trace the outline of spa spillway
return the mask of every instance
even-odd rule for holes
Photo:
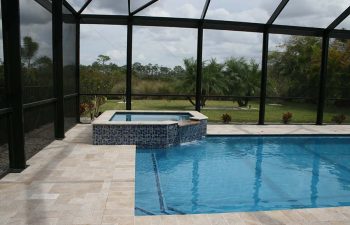
[[[186,142],[202,139],[202,137],[206,135],[207,127],[207,117],[196,111],[121,111],[112,110],[103,112],[93,123],[93,143],[96,145],[136,145],[143,148],[162,148],[171,146]]]

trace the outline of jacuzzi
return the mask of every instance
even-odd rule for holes
[[[183,143],[201,139],[206,135],[207,127],[207,117],[204,115],[196,111],[154,111],[124,110],[109,110],[100,115],[92,124],[93,126],[93,144],[98,145],[136,145],[142,148],[163,148]]]

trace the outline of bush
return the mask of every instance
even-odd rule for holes
[[[80,115],[84,114],[86,111],[88,107],[88,104],[84,103],[81,103],[80,106]]]
[[[332,122],[334,122],[338,124],[342,124],[346,119],[346,116],[343,114],[337,114],[339,115],[334,115],[332,118]]]
[[[90,102],[85,104],[87,104],[86,112],[87,111],[90,115],[91,120],[95,119],[94,118],[94,116],[95,104],[92,102]]]
[[[286,124],[290,123],[291,120],[293,115],[292,114],[291,112],[285,112],[287,113],[283,113],[282,118],[283,123]]]
[[[221,118],[223,122],[223,123],[228,124],[230,122],[231,122],[232,119],[230,115],[226,113],[222,115]]]

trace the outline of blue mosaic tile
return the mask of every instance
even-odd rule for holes
[[[179,126],[178,124],[160,125],[111,125],[99,125],[97,124],[93,125],[93,144],[98,145],[136,145],[143,148],[163,148],[182,143],[201,139],[202,137],[206,135],[207,127],[207,121],[203,119],[200,123],[183,126]]]

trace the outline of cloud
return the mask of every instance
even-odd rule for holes
[[[187,3],[185,4],[179,8],[179,10],[180,12],[181,10],[183,17],[188,18],[198,18],[200,17],[202,12],[202,8],[196,8],[194,5]]]
[[[108,55],[111,59],[111,61],[118,64],[123,65],[124,62],[125,64],[126,58],[126,51],[121,49],[120,50],[116,49],[112,49],[114,50],[108,50],[108,51],[103,53],[104,55]]]
[[[89,10],[95,13],[102,13],[111,12],[107,14],[127,14],[128,12],[128,5],[127,0],[116,0],[118,1],[112,0],[93,0],[90,4],[86,9],[87,10],[86,13],[90,12],[89,11]]]
[[[22,39],[26,36],[30,36],[33,40],[39,44],[39,48],[37,53],[36,56],[38,57],[42,56],[46,56],[52,58],[52,27],[50,23],[46,24],[34,24],[23,26],[21,26],[21,39]]]
[[[130,2],[131,10],[133,11],[144,5],[149,2],[151,1],[149,0],[131,0]]]
[[[84,11],[84,13],[101,14],[127,14],[128,12],[128,1],[126,0],[93,0],[89,5]],[[131,0],[131,11],[133,11],[142,6],[148,2],[148,0]]]
[[[301,26],[318,27],[325,27],[329,25],[335,19],[349,6],[349,0],[328,1],[330,0],[310,0],[306,1],[302,0],[295,0],[289,2],[285,8],[275,22],[276,24],[297,25]]]
[[[171,17],[186,18],[199,18],[202,12],[202,10],[204,6],[205,1],[201,0],[193,0],[189,1],[183,0],[159,0],[147,8],[141,11],[138,15],[145,16]]]
[[[243,57],[249,59],[253,59],[260,64],[261,59],[262,41],[262,35],[260,34],[244,32],[222,31],[210,30],[205,30],[203,40],[203,59],[208,60],[212,58],[216,58],[219,62],[223,62],[226,59],[232,57]]]
[[[265,11],[264,10],[255,8],[243,11],[242,12],[232,13],[227,10],[222,8],[218,8],[218,9],[211,10],[207,12],[207,14],[206,18],[209,19],[219,20],[234,21],[255,22],[260,23],[264,23],[268,20],[269,16],[269,14]]]
[[[339,25],[337,28],[338,29],[345,29],[350,30],[350,18],[349,17],[346,19],[340,24]]]
[[[52,18],[51,14],[45,9],[39,5],[39,4],[32,0],[21,0],[20,3],[20,19],[21,25],[45,24],[50,23],[50,22]]]
[[[206,18],[211,19],[222,20],[235,21],[256,22],[261,23],[265,23],[278,5],[278,1],[274,0],[251,0],[247,1],[231,0],[223,0],[219,1],[212,1],[209,7]]]
[[[81,25],[81,46],[80,50],[81,62],[83,64],[90,64],[96,61],[98,55],[102,54],[107,55],[111,57],[113,62],[119,65],[126,65],[126,57],[121,58],[126,55],[126,37],[127,33],[126,26],[102,25]]]
[[[184,58],[196,57],[196,51],[197,31],[194,29],[168,28],[146,27],[135,27],[134,31],[133,48],[133,52],[134,56],[141,56],[143,57],[133,58],[134,62],[138,61],[144,64],[148,64],[149,63],[172,67],[176,65],[181,65]]]
[[[144,11],[141,11],[141,12],[137,14],[143,16],[150,16],[167,17],[171,17],[171,14],[161,8],[157,6],[153,6],[148,9]]]

